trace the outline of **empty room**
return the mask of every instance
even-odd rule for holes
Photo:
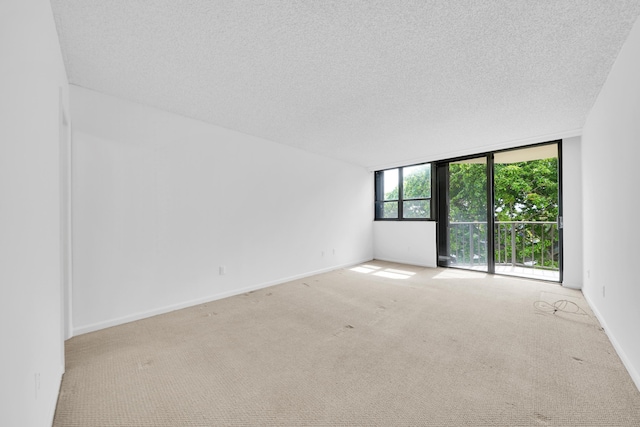
[[[630,216],[638,207],[636,161],[640,155],[640,0],[530,1],[193,1],[4,0],[0,6],[0,335],[1,339],[0,425],[13,427],[178,426],[639,426],[640,418],[640,284],[636,267],[640,229]]]

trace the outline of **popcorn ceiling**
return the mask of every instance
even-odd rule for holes
[[[432,160],[514,141],[551,136],[581,129],[588,113],[640,11],[640,0],[523,1],[359,1],[111,0],[51,0],[70,83],[302,149],[373,168],[387,164],[419,159]]]

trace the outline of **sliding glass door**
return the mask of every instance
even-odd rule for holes
[[[495,268],[497,273],[559,281],[561,272],[561,222],[559,144],[554,143],[513,150],[498,152],[493,155],[494,183],[494,213]]]
[[[437,164],[438,236],[438,265],[453,267],[556,281],[561,281],[562,245],[560,144],[555,142],[525,148],[501,151],[480,156],[441,162]]]
[[[487,219],[488,206],[487,197],[487,177],[488,167],[487,156],[442,163],[437,166],[439,194],[447,194],[446,199],[439,204],[440,235],[439,244],[439,264],[483,271],[489,271],[489,229]]]

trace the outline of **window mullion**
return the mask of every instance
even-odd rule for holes
[[[431,169],[430,164],[425,164],[394,168],[375,172],[375,194],[374,198],[376,203],[374,215],[376,220],[404,220],[431,219],[431,211],[432,197],[424,197],[425,190],[421,188],[421,179],[428,180],[433,187],[433,180],[430,175]],[[409,186],[405,187],[405,172],[410,180]],[[407,198],[405,192],[408,189],[412,197]],[[413,177],[413,173],[419,173],[421,177]],[[387,198],[393,194],[397,195],[395,199]],[[405,214],[405,206],[408,210]]]
[[[398,186],[398,217],[399,221],[404,219],[403,206],[404,205],[403,200],[404,196],[403,192],[404,190],[403,185],[404,177],[403,179],[404,168],[399,168],[398,179],[399,179]]]

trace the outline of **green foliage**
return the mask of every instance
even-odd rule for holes
[[[495,216],[498,222],[513,221],[556,221],[558,214],[558,158],[547,159],[507,164],[495,164],[494,171]],[[496,259],[502,262],[512,262],[512,246],[517,247],[516,262],[527,265],[535,261],[536,265],[557,268],[557,229],[554,224],[522,224],[504,224],[497,227],[496,234],[500,228],[500,238],[496,237]],[[473,222],[486,223],[487,219],[486,192],[486,164],[461,163],[450,165],[449,173],[450,203],[450,222]],[[486,262],[483,258],[486,253],[486,230],[483,226],[462,224],[451,228],[451,252],[458,255],[458,261],[463,263]],[[475,262],[470,259],[470,252],[475,255]]]
[[[423,198],[431,198],[431,175],[429,167],[404,167],[403,190],[403,200]],[[425,218],[430,216],[430,205],[428,201],[411,201],[403,203],[403,218]],[[384,218],[398,218],[398,202],[386,202],[384,205]],[[398,200],[399,196],[399,186],[395,186],[391,191],[387,192],[384,196],[385,200]]]
[[[431,177],[430,168],[424,168],[404,176],[403,191],[403,199],[428,198],[431,196]]]
[[[495,164],[495,198],[496,214],[499,221],[555,221],[558,215],[558,182],[557,173],[558,167],[557,158],[509,164]]]
[[[558,158],[552,158],[509,164],[495,164],[495,195],[496,217],[498,221],[520,221],[555,222],[558,215]],[[516,262],[534,264],[538,267],[558,268],[557,248],[557,227],[553,224],[504,224],[500,234],[500,239],[496,243],[496,257],[501,260],[511,260],[511,249],[514,242],[517,249]]]
[[[508,164],[496,164],[494,168],[494,185],[496,216],[499,221],[555,221],[558,214],[557,158],[548,159]],[[486,205],[486,164],[462,163],[450,165],[450,221],[457,222],[477,221],[482,222],[487,220]]]
[[[555,224],[541,224],[537,222],[554,222],[558,214],[558,162],[556,158],[509,164],[495,164],[494,171],[495,217],[498,222],[496,226],[495,251],[497,262],[550,267],[557,268],[557,229]],[[487,264],[487,190],[486,163],[451,163],[449,167],[449,193],[450,249],[460,264]],[[397,182],[398,170],[385,171],[385,178],[394,182],[384,182],[386,189],[392,188],[384,194],[384,201],[380,200],[384,218],[398,218],[401,203],[404,218],[430,218],[431,172],[429,165],[403,167],[402,202],[400,198],[400,187]],[[512,260],[513,248],[516,248],[516,258]],[[526,224],[533,220],[537,224]]]
[[[486,221],[487,215],[486,194],[487,196],[486,177],[486,164],[464,163],[458,164],[451,164],[449,170],[450,206],[450,221],[455,222]]]

